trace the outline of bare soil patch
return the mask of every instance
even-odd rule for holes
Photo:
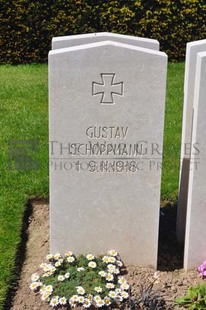
[[[163,208],[161,212],[160,229],[160,240],[158,260],[158,279],[154,284],[153,289],[156,295],[164,297],[166,303],[164,307],[160,307],[157,309],[181,309],[173,305],[174,298],[184,295],[189,287],[203,281],[198,275],[197,270],[192,270],[187,273],[181,268],[182,260],[182,250],[177,244],[175,236],[175,217],[176,209],[171,206],[168,208]],[[10,306],[6,305],[5,309],[20,310],[52,310],[50,306],[41,300],[39,295],[32,292],[29,287],[31,274],[39,270],[39,265],[44,261],[46,256],[49,252],[49,208],[48,204],[40,202],[33,202],[31,216],[27,219],[29,222],[27,233],[28,239],[25,245],[25,257],[15,295]],[[139,298],[142,286],[144,290],[154,281],[154,271],[153,269],[128,266],[127,269],[128,274],[126,276],[131,287],[132,295],[135,298]],[[126,309],[132,309],[127,306]]]

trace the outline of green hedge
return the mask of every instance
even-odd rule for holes
[[[20,63],[43,62],[47,62],[47,55],[50,48],[52,37],[65,35],[96,32],[106,31],[157,39],[160,43],[161,49],[167,53],[170,61],[179,61],[184,60],[186,43],[190,41],[206,38],[206,25],[205,21],[206,11],[206,0],[200,0],[133,0],[57,0],[0,0],[0,63]]]

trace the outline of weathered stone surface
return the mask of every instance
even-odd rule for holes
[[[181,167],[179,183],[178,211],[177,218],[177,235],[179,242],[183,243],[185,236],[185,230],[186,214],[188,191],[188,186],[190,163],[190,158],[191,152],[195,151],[193,146],[191,142],[192,132],[193,108],[194,96],[195,80],[196,66],[197,53],[201,52],[206,51],[206,38],[205,40],[201,40],[187,43],[186,54],[185,70],[184,93],[183,119],[181,153]]]
[[[185,269],[190,269],[199,266],[206,258],[206,245],[205,241],[206,231],[206,161],[206,52],[197,53],[197,66],[195,79],[194,102],[194,114],[192,130],[192,144],[196,144],[198,150],[195,153],[191,154],[189,180],[188,198],[187,207],[187,214],[186,229],[185,244],[184,265]]]
[[[157,50],[159,50],[159,43],[157,40],[145,38],[118,34],[105,32],[101,32],[99,33],[95,33],[76,35],[64,36],[58,37],[54,37],[52,40],[52,49],[57,49],[70,47],[85,44],[106,41],[111,40],[109,41],[114,41],[126,44],[129,44],[141,47],[146,48]]]
[[[137,47],[120,43],[107,41],[83,45],[51,51],[49,57],[50,121],[50,194],[51,216],[51,251],[64,253],[68,248],[77,253],[86,253],[103,254],[109,249],[113,248],[117,250],[126,264],[157,267],[157,256],[159,217],[162,151],[164,118],[167,56],[162,52]]]

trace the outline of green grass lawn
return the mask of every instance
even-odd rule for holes
[[[48,181],[48,105],[47,82],[47,65],[26,65],[24,66],[0,66],[0,309],[2,309],[6,292],[11,285],[14,279],[13,272],[16,249],[20,241],[20,234],[22,223],[22,217],[26,202],[30,196],[48,197],[49,186]],[[15,161],[20,167],[27,159],[24,154],[28,152],[27,156],[29,159],[39,163],[39,169],[30,171],[20,170],[15,170]],[[30,150],[28,145],[25,152],[22,145],[19,151],[11,142],[18,140],[24,140],[31,141],[31,145],[38,146],[35,140],[39,141],[39,146],[38,150]]]
[[[26,203],[29,197],[33,196],[44,197],[48,197],[49,192],[48,169],[48,90],[47,81],[48,69],[47,65],[22,65],[20,66],[0,66],[0,309],[3,309],[6,293],[15,280],[14,273],[14,263],[16,254],[16,250],[20,241],[20,235],[22,224],[22,219]],[[180,144],[183,92],[184,64],[169,64],[168,73],[167,102],[166,108],[164,146],[163,174],[162,189],[162,200],[175,202],[177,197]],[[32,163],[36,163],[40,166],[33,170],[21,170],[22,165],[31,167]],[[17,146],[14,145],[16,140]]]
[[[181,135],[182,127],[182,120],[183,98],[184,72],[184,62],[179,64],[169,64],[168,69],[167,85],[166,106],[165,120],[164,141],[163,161],[162,178],[162,185],[161,196],[164,203],[169,201],[173,203],[177,200],[179,174],[180,158]]]

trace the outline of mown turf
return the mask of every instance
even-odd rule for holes
[[[14,265],[16,250],[20,242],[20,235],[22,224],[23,215],[28,198],[32,196],[44,197],[48,197],[49,188],[48,173],[48,90],[47,81],[48,69],[47,65],[22,65],[20,66],[0,66],[0,309],[3,309],[6,294],[15,280],[14,271]],[[177,195],[178,183],[181,123],[182,114],[183,86],[184,64],[169,64],[168,73],[167,101],[165,123],[162,197],[164,201],[170,200],[174,202]],[[17,147],[14,145],[17,141]],[[28,170],[33,167],[34,170]]]
[[[16,249],[20,241],[20,235],[23,213],[28,197],[38,195],[36,196],[48,197],[48,110],[47,79],[47,65],[26,65],[24,66],[0,66],[0,309],[3,309],[3,304],[6,294],[14,279],[13,271]],[[24,170],[26,166],[27,169],[35,168],[35,170]],[[32,166],[33,163],[38,166]],[[14,143],[18,143],[16,147]]]
[[[162,189],[161,194],[163,202],[171,201],[173,203],[177,200],[178,186],[179,171],[180,161],[180,146],[181,142],[182,120],[183,98],[184,71],[184,63],[180,63],[178,64],[169,64],[168,68],[167,87],[166,106],[165,119],[164,142],[163,160],[162,179]]]

